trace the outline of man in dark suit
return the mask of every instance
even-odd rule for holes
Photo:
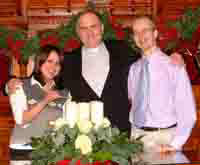
[[[62,76],[64,86],[70,90],[73,100],[79,102],[85,102],[95,100],[101,100],[104,104],[104,115],[109,118],[113,126],[117,127],[121,130],[130,132],[129,113],[129,106],[127,90],[127,80],[129,67],[131,63],[137,60],[138,56],[134,56],[133,50],[126,44],[122,41],[103,41],[102,39],[104,26],[103,25],[98,14],[92,11],[86,11],[80,15],[76,28],[78,36],[82,42],[83,46],[64,56],[64,63]]]

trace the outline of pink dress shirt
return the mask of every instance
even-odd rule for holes
[[[196,109],[193,95],[190,81],[187,74],[185,68],[171,63],[170,58],[165,54],[158,48],[153,51],[151,55],[144,57],[149,61],[150,81],[150,87],[149,106],[145,112],[145,122],[144,126],[148,127],[152,127],[165,128],[177,123],[176,131],[174,132],[174,136],[172,141],[170,145],[177,149],[181,149],[181,148],[186,141],[190,135],[196,121]],[[138,109],[135,109],[134,104],[136,91],[139,81],[139,75],[141,68],[141,60],[138,61],[132,65],[129,72],[128,83],[128,88],[129,98],[132,104],[130,114],[130,122],[132,123],[132,127],[137,127],[137,123],[134,123],[134,112]]]

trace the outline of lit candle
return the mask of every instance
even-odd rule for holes
[[[103,105],[103,103],[99,101],[93,101],[90,103],[91,113],[91,121],[97,125],[98,126],[102,124],[104,116]]]
[[[79,120],[90,120],[90,107],[89,103],[81,102],[83,103],[79,103]]]

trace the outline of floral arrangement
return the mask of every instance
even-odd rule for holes
[[[159,26],[159,31],[163,32],[163,30],[168,31],[168,33],[165,33],[165,39],[167,39],[168,40],[165,46],[165,49],[174,49],[179,47],[182,41],[197,42],[199,41],[200,31],[200,19],[199,21],[200,13],[200,7],[199,7],[195,9],[189,8],[188,7],[180,17],[173,18],[175,19],[173,20],[169,20],[169,21],[165,23],[161,23],[168,29],[164,29],[164,28]],[[159,19],[163,19],[163,20],[165,19],[161,18]]]
[[[0,27],[0,48],[4,48],[9,49],[18,62],[27,62],[29,57],[36,54],[40,47],[48,44],[52,44],[57,46],[66,52],[71,50],[80,46],[81,44],[75,30],[76,23],[78,18],[79,18],[79,14],[75,14],[77,15],[72,15],[68,23],[64,25],[64,24],[55,29],[43,32],[41,35],[35,34],[28,39],[28,32],[24,30],[11,30],[5,27]],[[129,34],[129,30],[122,28],[121,24],[112,16],[110,15],[108,11],[97,11],[104,25],[104,29],[103,40],[123,40],[127,41],[129,45],[133,46],[132,40]],[[96,10],[94,4],[89,1],[87,8],[91,10]]]
[[[64,109],[64,114],[63,118],[58,119],[52,123],[53,127],[49,128],[44,136],[40,137],[32,137],[32,145],[34,149],[31,155],[33,160],[31,165],[60,165],[77,164],[88,165],[97,164],[95,165],[105,164],[109,165],[112,161],[122,165],[128,165],[130,157],[134,156],[137,153],[142,152],[143,148],[143,144],[139,139],[135,140],[135,139],[130,140],[126,133],[120,133],[119,128],[112,128],[109,120],[103,116],[102,111],[103,104],[100,102],[95,101],[88,103],[81,103],[69,102],[65,103],[68,109]],[[71,114],[70,118],[65,118],[65,113]]]
[[[157,25],[160,34],[159,42],[160,46],[163,50],[169,54],[172,52],[179,52],[183,57],[185,61],[187,70],[190,78],[193,83],[200,83],[199,72],[200,74],[200,65],[199,61],[196,60],[200,57],[198,57],[200,54],[197,54],[198,45],[200,36],[200,19],[199,21],[200,13],[200,7],[198,7],[193,9],[191,8],[187,8],[182,15],[178,17],[176,16],[170,20],[166,20],[164,16],[159,18]]]

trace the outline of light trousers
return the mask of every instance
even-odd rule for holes
[[[132,128],[131,134],[131,138],[137,138],[143,136],[141,139],[141,140],[144,144],[144,152],[139,155],[140,160],[142,160],[151,164],[158,164],[183,163],[189,163],[189,161],[187,157],[180,151],[166,154],[159,153],[158,150],[158,145],[163,144],[170,144],[172,140],[176,127],[173,127],[173,128],[158,130],[160,131],[145,131],[141,129],[136,128]],[[132,160],[134,163],[134,158]]]
[[[131,137],[134,138],[142,137],[141,140],[144,144],[144,151],[147,152],[157,152],[158,150],[158,145],[165,144],[170,144],[172,140],[174,132],[176,128],[177,127],[172,127],[174,128],[163,129],[156,131],[144,131],[143,129],[133,128],[132,127],[131,133]]]

